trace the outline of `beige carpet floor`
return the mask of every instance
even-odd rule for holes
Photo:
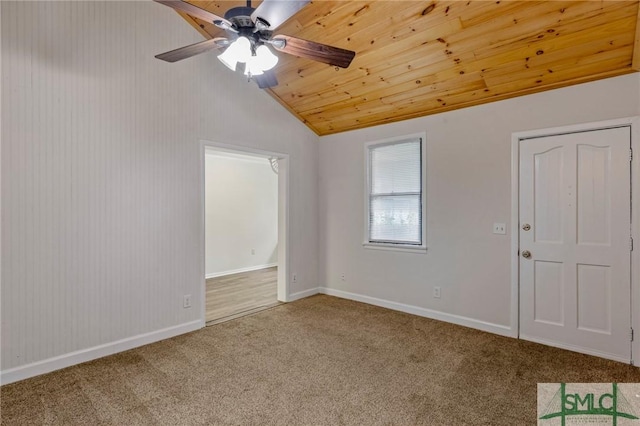
[[[59,425],[200,425],[523,425],[536,423],[536,383],[541,382],[640,382],[640,370],[632,366],[504,337],[329,296],[316,296],[112,356],[2,387],[0,391],[2,425],[54,424]]]

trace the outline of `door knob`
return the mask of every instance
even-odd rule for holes
[[[522,251],[522,256],[527,259],[531,258],[531,252],[527,250],[523,250],[525,251]]]
[[[529,231],[531,229],[531,225],[527,223],[526,223],[522,225],[522,229],[525,231]]]

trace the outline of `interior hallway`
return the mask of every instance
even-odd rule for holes
[[[206,320],[208,326],[259,311],[279,304],[277,297],[277,267],[272,267],[259,270],[206,279]]]

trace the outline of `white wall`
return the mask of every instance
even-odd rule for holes
[[[456,320],[496,332],[508,332],[510,325],[510,235],[492,235],[492,223],[505,222],[509,230],[510,200],[511,132],[631,116],[640,114],[640,74],[629,75],[397,123],[344,133],[320,138],[320,200],[320,281],[327,292],[365,299],[372,297],[399,304],[437,311],[435,316]],[[420,254],[363,249],[365,170],[363,148],[365,142],[426,131],[427,161],[427,254]],[[433,286],[441,286],[441,299],[433,299]]]
[[[277,263],[278,228],[278,176],[274,173],[268,160],[264,158],[236,156],[208,152],[205,157],[205,183],[206,277],[217,276],[265,267]]]
[[[291,287],[291,293],[317,287],[317,136],[241,75],[230,72],[210,52],[172,65],[155,59],[153,55],[202,40],[201,36],[171,9],[151,1],[114,2],[110,1],[1,2],[2,80],[2,215],[1,359],[2,378],[5,382],[201,326],[201,279],[204,272],[200,140],[209,140],[290,154],[290,264],[298,279]],[[183,294],[191,294],[193,308],[182,309]]]

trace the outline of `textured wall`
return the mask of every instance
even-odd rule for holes
[[[203,266],[200,139],[236,144],[291,154],[291,189],[290,213],[291,267],[299,277],[291,292],[317,287],[317,137],[261,91],[221,65],[212,52],[171,65],[155,59],[153,55],[203,39],[171,9],[151,1],[17,2],[1,1],[2,27],[2,274],[1,303],[3,371],[50,358],[201,319],[200,300]],[[182,295],[192,294],[192,309],[182,309]]]
[[[624,76],[397,123],[320,138],[320,283],[329,288],[432,310],[510,328],[511,278],[510,235],[494,235],[491,230],[494,222],[505,223],[509,230],[511,214],[511,137],[513,132],[640,115],[640,73]],[[365,171],[364,166],[364,142],[426,131],[427,179],[427,254],[363,249]],[[433,299],[433,286],[441,286],[441,299]]]

